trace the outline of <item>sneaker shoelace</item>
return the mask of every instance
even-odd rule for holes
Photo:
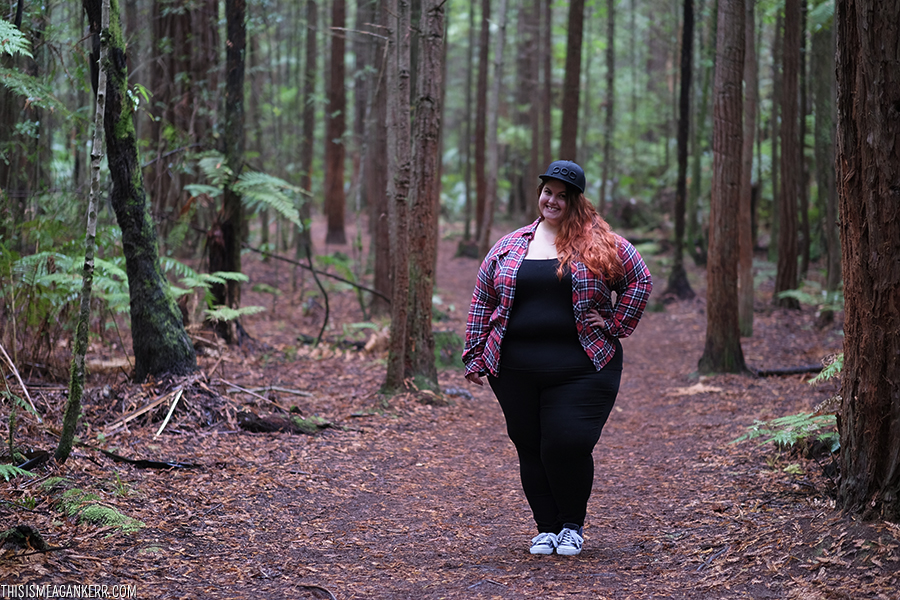
[[[583,543],[583,539],[575,529],[564,528],[558,537],[558,546],[568,545],[570,546],[579,547]]]
[[[558,544],[553,533],[546,533],[541,533],[537,536],[533,538],[532,543],[533,546],[544,545],[554,547]]]

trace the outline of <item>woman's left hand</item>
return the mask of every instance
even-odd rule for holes
[[[599,311],[595,309],[590,309],[592,310],[587,311],[587,320],[591,325],[600,329],[605,330],[606,328],[606,322],[604,318],[600,315]]]

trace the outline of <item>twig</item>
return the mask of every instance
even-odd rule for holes
[[[697,573],[702,570],[708,566],[713,560],[729,551],[730,549],[730,544],[723,549],[719,551],[707,558],[705,562],[699,566],[696,570]]]
[[[174,394],[184,389],[180,386],[177,390],[167,393],[139,409],[138,409],[127,415],[118,421],[107,427],[107,435],[113,432],[123,426],[127,423],[157,407],[164,402]]]
[[[175,408],[179,401],[183,393],[183,388],[179,389],[171,406],[163,422],[154,437],[160,436],[162,432],[168,423],[170,419],[174,412]]]
[[[314,348],[317,347],[321,340],[328,323],[330,311],[329,304],[328,294],[318,277],[313,265],[310,247],[308,244],[306,247],[306,253],[309,264],[309,268],[317,285],[322,293],[325,303],[325,316],[323,324],[313,346]]]
[[[274,258],[302,268],[310,271],[315,275],[317,274],[337,280],[362,290],[378,296],[382,298],[390,304],[390,298],[381,292],[339,276],[323,271],[315,269],[310,266],[295,260],[265,251],[251,246],[247,244],[242,244],[242,247],[268,257]]]
[[[329,590],[323,587],[315,585],[301,585],[300,588],[306,590],[316,590],[321,591],[328,594],[328,597],[332,600],[337,600],[333,593]]]
[[[472,589],[485,583],[495,584],[493,585],[508,587],[507,584],[490,579],[485,579],[478,582],[468,587],[468,589]]]
[[[232,383],[227,381],[223,379],[218,379],[223,383],[231,387],[240,392],[248,394],[259,399],[272,404],[282,410],[288,411],[277,402],[271,399],[261,395],[255,392]]]
[[[301,396],[306,397],[313,397],[312,393],[306,391],[289,389],[276,386],[268,386],[266,387],[256,388],[252,388],[251,392],[258,392],[273,391]]]
[[[39,423],[43,424],[43,421],[35,406],[25,385],[16,367],[10,358],[2,344],[0,344],[0,350],[23,391],[26,398]]]

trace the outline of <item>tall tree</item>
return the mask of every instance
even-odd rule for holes
[[[841,281],[841,258],[838,222],[838,208],[834,166],[835,162],[834,132],[836,120],[835,107],[836,81],[834,76],[835,32],[832,16],[817,26],[811,35],[811,76],[815,121],[814,135],[815,165],[819,210],[823,217],[823,236],[826,258],[826,292],[832,295],[839,290]],[[819,324],[824,325],[833,321],[833,310],[827,309],[820,314]]]
[[[552,31],[552,0],[542,0],[543,17],[540,21],[541,30],[540,35],[540,54],[541,84],[537,92],[540,103],[540,124],[541,130],[540,163],[544,168],[554,160],[552,156],[552,92],[553,88],[552,69],[553,44]]]
[[[781,150],[780,172],[781,178],[781,188],[779,199],[778,257],[773,302],[782,307],[798,308],[799,304],[795,298],[779,298],[779,292],[796,289],[798,285],[798,197],[800,184],[799,143],[798,104],[798,83],[800,60],[800,0],[786,0],[784,22],[781,113],[782,117],[780,130]]]
[[[752,174],[754,141],[756,129],[756,115],[758,107],[758,65],[756,55],[755,0],[746,0],[744,71],[743,75],[745,91],[743,125],[743,141],[741,171],[741,186],[739,212],[739,254],[738,279],[739,301],[739,328],[742,336],[749,337],[753,334],[754,281],[752,267],[754,243],[752,231],[752,209],[753,197]]]
[[[82,287],[80,299],[80,307],[73,344],[73,355],[70,372],[69,392],[63,418],[62,429],[54,456],[57,462],[64,463],[70,455],[81,410],[85,376],[85,358],[88,346],[90,315],[94,269],[94,256],[96,245],[97,211],[101,177],[100,172],[103,153],[104,116],[106,102],[108,39],[110,12],[110,0],[102,0],[98,58],[98,80],[95,106],[94,129],[91,147],[91,180],[87,216],[87,224],[85,242],[85,256],[82,272]]]
[[[344,166],[345,150],[343,140],[346,124],[345,57],[345,37],[343,33],[346,20],[346,0],[332,0],[332,28],[329,76],[328,83],[328,102],[326,114],[325,159],[325,211],[327,219],[326,244],[346,244],[345,221]]]
[[[435,344],[432,327],[432,302],[437,265],[438,216],[440,207],[439,162],[441,158],[440,139],[442,109],[443,67],[444,0],[423,0],[422,13],[418,28],[420,33],[418,50],[417,83],[414,123],[414,154],[411,196],[411,221],[417,225],[410,229],[409,313],[407,331],[405,377],[417,379],[419,383],[438,389],[434,350]]]
[[[674,238],[673,264],[664,296],[671,296],[681,299],[691,298],[695,295],[689,283],[684,265],[684,247],[686,196],[687,189],[686,180],[688,161],[688,141],[690,125],[690,97],[692,70],[694,18],[693,0],[684,0],[680,65],[679,114],[677,136],[677,148],[678,170],[674,210],[675,229]]]
[[[809,169],[806,157],[805,145],[806,135],[806,119],[809,112],[807,66],[807,43],[806,39],[808,7],[808,0],[800,0],[800,24],[799,68],[799,97],[798,142],[797,146],[798,156],[798,194],[799,226],[798,251],[800,260],[799,277],[804,280],[809,269],[811,249],[811,242],[809,212]]]
[[[224,189],[222,209],[207,236],[209,271],[241,272],[241,245],[244,220],[242,197],[233,187],[243,168],[245,135],[244,128],[244,85],[246,50],[246,0],[226,0],[226,79],[224,105],[223,150],[225,163],[230,172],[230,178]],[[240,280],[229,279],[226,283],[214,285],[211,291],[216,304],[236,308],[240,306],[241,296]],[[219,321],[216,328],[218,335],[228,343],[236,343],[238,339],[234,321]]]
[[[845,285],[845,330],[840,419],[841,473],[838,496],[843,508],[869,518],[900,521],[900,333],[900,221],[897,210],[900,173],[900,121],[897,117],[900,83],[900,3],[882,0],[837,0],[835,18],[837,26],[837,172]]]
[[[487,133],[488,137],[487,150],[487,165],[484,213],[479,241],[479,253],[482,257],[487,255],[491,245],[491,235],[498,185],[499,157],[498,134],[499,104],[502,84],[503,56],[505,41],[507,0],[500,0],[499,14],[496,22],[497,34],[492,75],[493,79],[487,106]]]
[[[122,240],[129,286],[132,339],[135,361],[134,380],[143,381],[146,377],[167,374],[186,374],[196,369],[196,354],[182,323],[182,317],[160,266],[156,230],[150,217],[137,148],[131,105],[128,95],[128,82],[125,44],[120,23],[118,0],[110,0],[109,49],[104,126],[108,162],[112,185],[109,199],[122,232]],[[92,58],[92,84],[98,86],[96,68],[101,30],[101,0],[83,0],[83,6],[88,18],[94,46]]]
[[[562,89],[562,120],[560,136],[560,158],[572,160],[578,160],[577,150],[578,146],[577,142],[579,107],[579,98],[581,78],[581,65],[584,13],[584,0],[571,0],[569,4],[567,35],[567,44],[564,81]]]
[[[317,80],[318,32],[318,9],[316,0],[307,0],[305,8],[306,31],[305,42],[305,58],[301,99],[302,97],[302,136],[299,153],[300,187],[308,192],[312,190],[312,171],[315,136],[315,101]],[[298,258],[310,256],[312,252],[312,240],[308,226],[298,234],[297,253]],[[301,218],[307,224],[310,220],[310,201],[301,204]]]
[[[771,136],[771,168],[772,186],[771,223],[771,240],[768,247],[768,259],[773,262],[777,261],[778,247],[779,214],[781,186],[780,180],[779,141],[781,117],[782,89],[783,75],[782,71],[783,51],[783,11],[778,10],[773,30],[772,53],[772,101],[770,114]]]
[[[487,99],[489,60],[490,20],[491,0],[482,0],[481,28],[479,37],[478,76],[476,87],[476,100],[474,166],[475,172],[476,194],[475,212],[476,216],[476,241],[481,241],[487,191],[486,168],[485,164],[486,152],[487,118]]]
[[[612,152],[614,132],[615,68],[615,0],[607,0],[607,25],[606,48],[606,98],[604,103],[605,111],[605,116],[601,186],[599,195],[598,206],[600,213],[606,213],[606,197],[612,190],[608,192],[607,187],[610,181],[610,175],[614,168],[614,157]]]
[[[744,0],[720,0],[717,29],[713,142],[713,175],[711,203],[709,255],[707,269],[707,325],[705,349],[699,361],[699,371],[703,373],[742,372],[746,370],[741,347],[737,315],[738,209],[740,200],[742,137],[742,81],[744,54]]]
[[[409,114],[410,110],[410,38],[412,34],[410,19],[410,6],[408,0],[386,0],[386,11],[390,16],[390,36],[386,77],[388,95],[388,123],[387,136],[388,170],[388,209],[390,232],[392,273],[391,334],[385,382],[383,388],[387,391],[402,389],[404,384],[408,316],[409,270],[409,225],[408,202],[412,169]]]
[[[379,25],[377,29],[379,44],[373,55],[373,63],[377,76],[369,90],[371,98],[371,111],[369,118],[366,152],[364,157],[366,177],[363,183],[367,186],[367,199],[369,210],[369,222],[371,233],[371,252],[373,256],[373,287],[387,297],[391,296],[391,283],[390,236],[388,216],[388,198],[387,194],[388,178],[387,134],[387,92],[385,78],[387,41],[382,36],[388,25],[388,18],[384,9],[384,0],[379,0],[375,13]],[[388,315],[390,310],[390,303],[377,295],[373,295],[370,308],[373,315]]]

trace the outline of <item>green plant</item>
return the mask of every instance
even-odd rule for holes
[[[144,523],[123,514],[114,508],[100,504],[100,497],[77,488],[73,488],[66,491],[60,496],[56,504],[60,511],[69,517],[77,518],[80,524],[86,522],[108,527],[112,527],[118,529],[124,533],[132,533],[144,527]]]
[[[792,298],[803,304],[816,307],[817,311],[836,311],[843,310],[844,299],[842,290],[832,291],[822,290],[821,285],[813,281],[806,281],[803,288],[792,290],[788,290],[778,293],[778,298]]]
[[[5,464],[0,464],[0,475],[8,482],[12,478],[20,476],[34,477],[34,473],[22,469],[13,465]]]
[[[808,448],[816,441],[822,442],[830,452],[835,452],[839,447],[839,435],[836,428],[836,416],[832,414],[819,414],[813,412],[794,414],[766,421],[757,420],[747,428],[747,432],[731,442],[736,443],[748,440],[763,438],[759,445],[764,445],[773,441],[777,446],[791,448],[798,445]]]

